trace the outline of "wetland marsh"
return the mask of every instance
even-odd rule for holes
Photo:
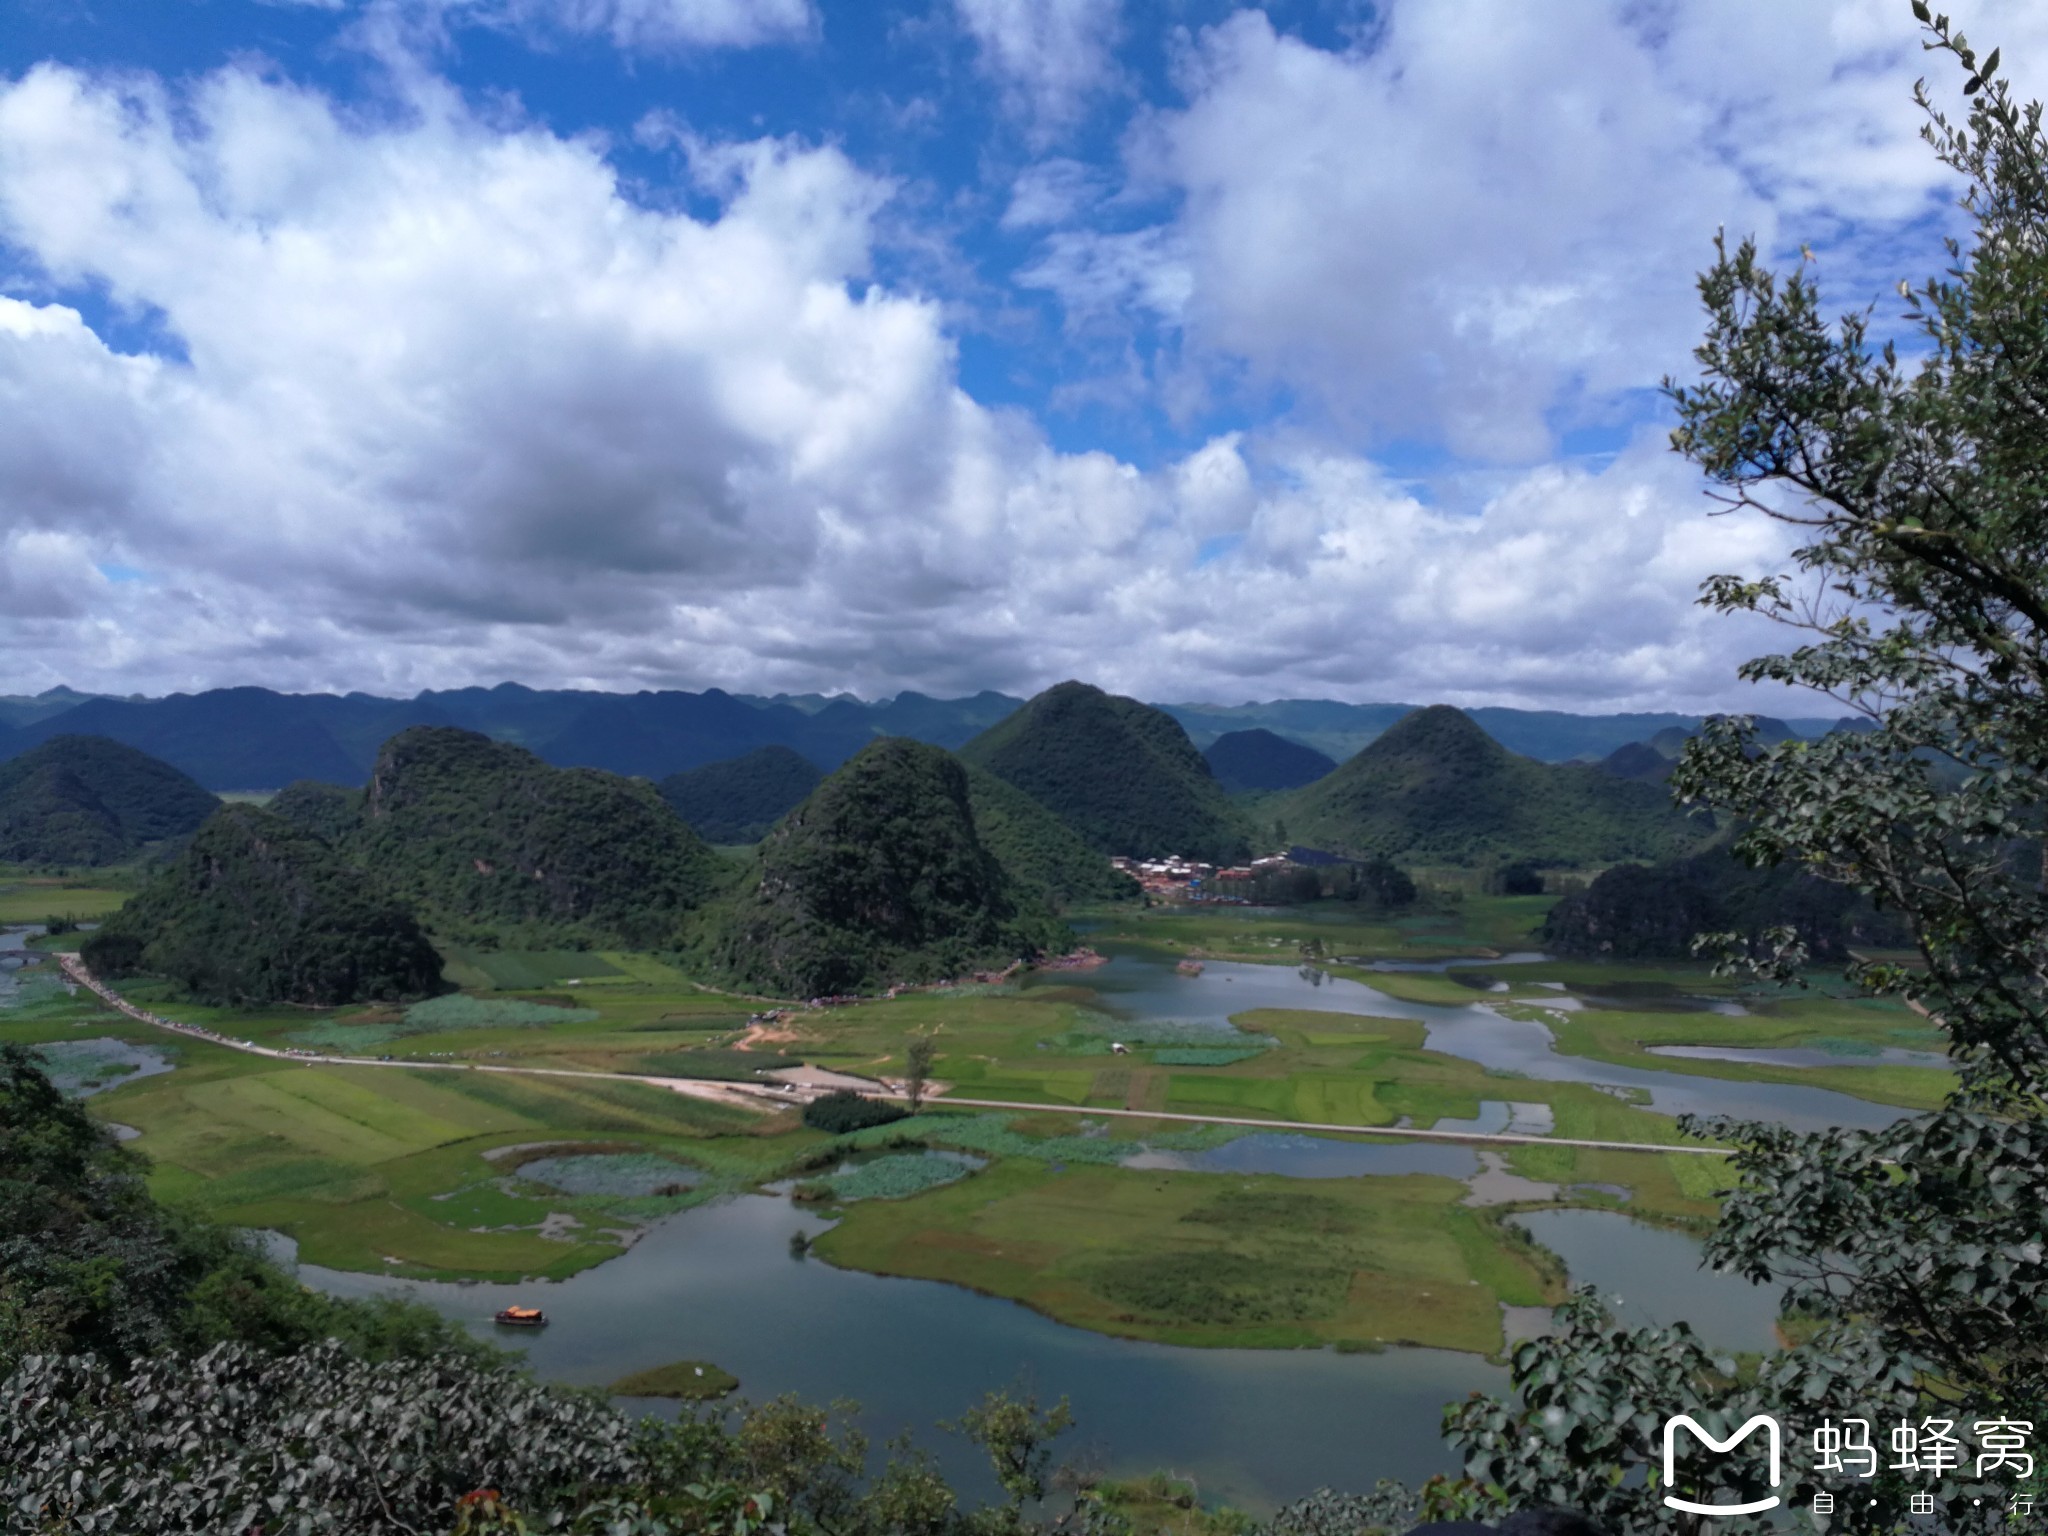
[[[179,1039],[172,1071],[102,1086],[94,1112],[137,1130],[159,1193],[239,1225],[290,1234],[310,1281],[342,1293],[401,1289],[477,1326],[507,1299],[545,1304],[557,1326],[516,1342],[545,1376],[598,1385],[687,1358],[717,1362],[753,1397],[785,1390],[866,1401],[871,1430],[927,1429],[936,1411],[1018,1378],[1071,1394],[1108,1467],[1195,1466],[1205,1487],[1254,1506],[1305,1487],[1441,1470],[1435,1413],[1445,1400],[1500,1385],[1496,1355],[1580,1279],[1649,1296],[1733,1349],[1766,1346],[1774,1299],[1698,1268],[1696,1236],[1714,1214],[1720,1159],[1679,1152],[1674,1112],[1744,1113],[1804,1124],[1882,1124],[1944,1083],[1924,1020],[1868,999],[1745,995],[1699,968],[1598,967],[1515,950],[1513,903],[1495,902],[1447,922],[1376,924],[1331,911],[1113,914],[1093,934],[1107,965],[791,1013],[743,1050],[758,1003],[706,991],[660,956],[476,951],[450,963],[473,993],[524,1009],[450,1008],[437,1031],[377,1010],[230,1012],[181,1004],[150,983],[124,989],[151,1008],[275,1048],[351,1052],[363,1065],[304,1064]],[[462,1064],[733,1079],[789,1060],[886,1077],[914,1033],[935,1038],[938,1077],[953,1095],[1043,1106],[996,1113],[934,1105],[914,1119],[837,1139],[768,1114],[599,1076],[519,1076],[444,1070]],[[42,1044],[104,1039],[147,1048],[160,1033],[46,988],[34,1005],[0,1014],[0,1036]],[[1402,1142],[1371,1133],[1404,1127],[1643,1144],[1642,1152],[1524,1143]],[[1145,1111],[1271,1120],[1272,1131],[1148,1120]],[[1355,1124],[1354,1136],[1304,1135],[1288,1122]]]

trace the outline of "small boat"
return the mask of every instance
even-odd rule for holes
[[[508,1306],[495,1314],[495,1320],[499,1325],[522,1327],[544,1327],[548,1323],[544,1314],[539,1308],[526,1308],[515,1306]]]

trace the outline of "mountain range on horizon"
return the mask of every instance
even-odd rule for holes
[[[301,779],[359,785],[387,739],[413,725],[457,726],[526,748],[556,767],[590,767],[657,780],[776,745],[795,751],[823,771],[833,770],[877,737],[900,736],[955,750],[1008,719],[1028,701],[992,691],[949,700],[907,691],[872,703],[849,695],[733,695],[722,690],[621,693],[534,689],[508,682],[489,687],[423,691],[407,700],[367,694],[292,694],[259,687],[233,687],[159,697],[93,695],[58,687],[32,697],[0,695],[0,761],[10,760],[60,734],[98,735],[146,751],[215,791],[267,791]],[[1154,706],[1180,723],[1197,749],[1206,750],[1224,736],[1262,730],[1342,763],[1422,705],[1293,699],[1234,705],[1171,703]],[[1463,711],[1504,748],[1539,761],[1598,760],[1631,743],[1696,728],[1702,716],[1673,713],[1578,714],[1483,706]],[[1784,723],[1799,735],[1822,735],[1833,721],[1799,719]]]

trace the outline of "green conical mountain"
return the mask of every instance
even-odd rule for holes
[[[164,871],[83,942],[83,958],[106,976],[141,973],[170,977],[200,1001],[224,1005],[290,1003],[331,1007],[367,999],[410,999],[440,991],[441,962],[410,912],[324,842],[249,804],[219,808]]]
[[[221,803],[181,771],[124,744],[99,736],[59,735],[0,765],[0,862],[43,864],[108,864],[130,858],[152,843],[192,833]]]
[[[527,925],[637,946],[671,943],[680,917],[729,883],[730,874],[710,847],[670,810],[650,784],[596,770],[554,768],[529,751],[457,728],[415,726],[384,743],[365,794],[359,827],[346,841],[346,850],[439,925]]]
[[[824,776],[814,764],[790,747],[770,744],[745,754],[672,775],[656,786],[666,803],[707,842],[726,845],[755,842],[814,789]]]
[[[1164,712],[1072,680],[1049,689],[960,749],[961,759],[994,774],[1054,812],[1091,847],[1103,853],[1145,857],[1172,854],[1222,862],[1241,857],[1247,849],[1245,829],[1209,767],[1178,722]]]
[[[1614,778],[1592,765],[1540,763],[1508,752],[1459,709],[1434,705],[1411,713],[1327,777],[1284,798],[1272,807],[1300,844],[1342,852],[1380,854],[1403,862],[1466,865],[1505,858],[1589,862],[1659,858],[1692,851],[1709,839],[1712,822],[1679,813],[1662,785]]]
[[[1064,822],[1025,793],[983,769],[966,768],[971,808],[980,840],[1019,884],[1040,893],[1055,910],[1081,903],[1129,900],[1141,894],[1137,882],[1111,866],[1106,856],[1093,850]]]
[[[743,891],[703,916],[698,945],[709,967],[740,987],[781,996],[811,996],[873,989],[902,981],[926,981],[1005,964],[1022,954],[1070,945],[1073,936],[1012,878],[976,832],[967,775],[961,764],[941,749],[901,738],[885,738],[869,745],[824,781],[765,838]]]
[[[1210,744],[1202,753],[1219,783],[1230,793],[1264,792],[1300,788],[1334,771],[1338,764],[1318,750],[1261,728],[1229,732]]]

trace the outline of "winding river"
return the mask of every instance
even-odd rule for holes
[[[305,1267],[302,1278],[334,1294],[406,1294],[526,1353],[544,1378],[601,1385],[632,1371],[688,1357],[712,1360],[736,1374],[753,1400],[791,1391],[812,1400],[857,1399],[873,1441],[911,1429],[964,1487],[987,1488],[967,1448],[934,1428],[989,1389],[1024,1383],[1046,1398],[1070,1395],[1080,1428],[1070,1448],[1113,1475],[1167,1467],[1196,1480],[1204,1495],[1258,1511],[1322,1485],[1363,1489],[1383,1475],[1415,1481],[1454,1467],[1437,1434],[1443,1405],[1474,1391],[1501,1391],[1506,1373],[1474,1356],[1405,1347],[1377,1354],[1187,1349],[1115,1339],[1063,1326],[1016,1304],[932,1282],[866,1275],[790,1254],[790,1237],[826,1223],[781,1197],[756,1193],[693,1209],[659,1224],[622,1257],[560,1283],[511,1286],[413,1282]],[[1119,950],[1108,967],[1026,983],[1089,988],[1119,1017],[1220,1021],[1252,1007],[1304,1008],[1414,1018],[1426,1024],[1429,1047],[1532,1077],[1647,1090],[1654,1109],[1773,1117],[1801,1127],[1884,1125],[1901,1112],[1821,1089],[1722,1081],[1592,1062],[1557,1053],[1544,1025],[1508,1020],[1480,1005],[1405,1004],[1356,981],[1278,967],[1209,962],[1199,977],[1182,976],[1170,961]],[[1776,1307],[1769,1292],[1699,1269],[1697,1243],[1607,1210],[1536,1211],[1519,1218],[1581,1278],[1618,1295],[1630,1321],[1690,1321],[1709,1343],[1734,1350],[1769,1348]],[[1209,1151],[1138,1153],[1139,1166],[1321,1178],[1416,1172],[1474,1178],[1481,1158],[1459,1145],[1350,1145],[1281,1131],[1251,1134]],[[554,1322],[544,1333],[504,1336],[488,1318],[512,1301],[544,1305]]]

